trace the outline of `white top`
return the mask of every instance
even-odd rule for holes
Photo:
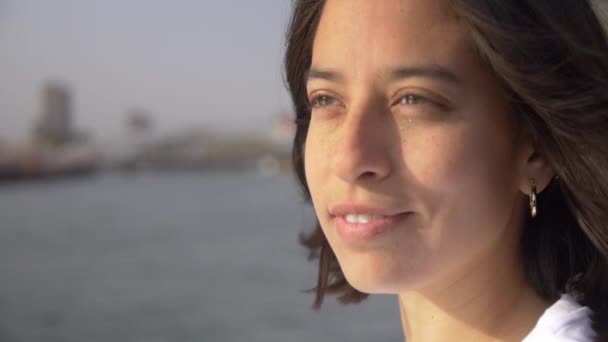
[[[563,294],[560,299],[551,306],[545,310],[534,328],[526,338],[521,342],[592,342],[595,336],[596,336],[592,328],[591,314],[592,312],[590,308],[582,306],[571,296],[567,294]]]

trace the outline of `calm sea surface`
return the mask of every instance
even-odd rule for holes
[[[300,292],[314,285],[316,275],[314,264],[307,262],[305,250],[297,243],[298,233],[309,228],[314,218],[312,210],[302,202],[292,176],[266,177],[253,173],[234,172],[230,173],[157,173],[131,175],[111,174],[82,179],[45,183],[26,183],[0,186],[0,342],[71,341],[127,342],[184,341],[303,341],[402,341],[396,298],[376,295],[359,306],[341,307],[329,299],[320,314],[311,311],[312,296]]]

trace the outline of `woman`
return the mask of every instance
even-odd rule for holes
[[[312,202],[318,221],[315,232],[302,241],[320,261],[315,308],[319,308],[325,295],[337,295],[341,303],[357,303],[372,293],[397,294],[406,341],[607,341],[608,321],[608,47],[606,36],[589,2],[582,0],[381,0],[297,0],[287,38],[286,77],[298,118],[292,159],[305,196]]]

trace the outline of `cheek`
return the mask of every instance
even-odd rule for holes
[[[466,133],[466,129],[455,127],[443,127],[435,129],[425,129],[424,134],[409,131],[410,135],[403,144],[402,157],[405,168],[409,171],[412,183],[420,187],[416,194],[423,197],[428,194],[430,198],[426,198],[425,203],[432,198],[433,193],[440,193],[444,196],[451,193],[458,193],[460,188],[465,186],[470,176],[470,170],[476,162],[476,152],[471,150],[471,140]]]
[[[462,248],[475,242],[481,248],[497,238],[508,222],[515,189],[512,163],[509,144],[504,135],[481,131],[470,126],[464,126],[427,135],[417,146],[413,144],[404,153],[409,153],[409,163],[414,180],[421,187],[417,194],[423,207],[423,211],[428,219],[425,233],[431,247],[455,253]]]

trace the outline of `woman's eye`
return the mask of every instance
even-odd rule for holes
[[[316,108],[325,107],[333,105],[337,103],[336,99],[330,96],[326,95],[320,95],[313,97],[310,102],[311,102],[311,107]]]
[[[417,95],[413,94],[409,94],[400,98],[399,103],[399,104],[408,105],[416,105],[418,104],[430,102],[427,98]]]

